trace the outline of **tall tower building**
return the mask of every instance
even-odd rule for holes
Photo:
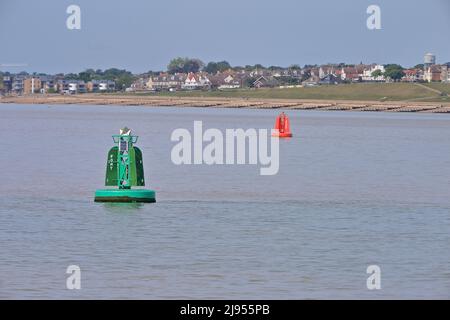
[[[435,55],[431,53],[426,53],[424,57],[424,67],[427,68],[432,65],[436,64],[436,57]]]

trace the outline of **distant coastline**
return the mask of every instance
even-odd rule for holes
[[[326,99],[281,99],[259,98],[231,97],[195,97],[127,94],[122,95],[116,94],[93,94],[71,95],[55,95],[36,95],[4,97],[0,98],[0,104],[36,104],[59,105],[106,105],[139,106],[196,107],[266,109],[316,110],[339,111],[364,111],[397,112],[440,113],[446,113],[450,114],[450,103],[434,102],[392,101],[348,100]]]

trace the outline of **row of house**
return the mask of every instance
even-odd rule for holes
[[[343,81],[350,82],[385,82],[389,80],[384,76],[385,68],[383,65],[374,64],[372,65],[358,65],[351,67],[336,68],[328,66],[323,66],[311,69],[311,77],[319,84],[328,78],[332,78],[337,82]],[[448,63],[443,65],[434,65],[426,66],[423,68],[413,68],[404,70],[404,75],[401,80],[404,82],[441,82],[450,83],[450,67]]]
[[[151,76],[147,78],[142,77],[135,81],[128,90],[131,91],[144,91],[181,90],[212,89],[226,90],[227,89],[236,89],[248,86],[257,88],[283,86],[287,82],[291,84],[299,85],[333,84],[348,81],[379,81],[384,81],[383,77],[372,78],[371,73],[376,67],[384,71],[384,66],[372,66],[368,71],[362,68],[339,68],[335,66],[322,66],[317,67],[298,69],[256,69],[252,71],[237,71],[229,70],[224,72],[211,75],[203,72],[186,74],[180,73],[174,74],[162,73],[156,76]]]
[[[423,80],[427,82],[441,82],[450,83],[450,64],[446,64],[444,65],[433,65],[426,67],[423,76]]]
[[[335,65],[331,64],[317,66],[306,66],[302,68],[255,68],[254,70],[232,69],[214,74],[209,74],[205,72],[189,73],[178,73],[174,74],[164,73],[139,77],[126,91],[164,91],[187,90],[209,90],[213,89],[224,90],[237,89],[245,87],[252,87],[256,88],[328,85],[343,83],[366,82],[385,82],[390,80],[385,77],[385,66],[380,64],[362,64],[351,66]],[[64,76],[33,76],[20,74],[15,76],[4,76],[0,88],[4,92],[11,92],[16,94],[49,93],[57,92],[67,94],[94,92],[111,92],[116,90],[116,82],[109,80],[93,80],[88,82],[64,79]],[[441,65],[427,62],[422,68],[414,68],[403,70],[404,75],[401,81],[406,82],[441,82],[450,83],[450,63]]]
[[[303,83],[305,84],[333,84],[344,82],[383,82],[390,81],[384,75],[385,71],[385,67],[379,64],[365,65],[355,65],[357,66],[337,68],[334,66],[323,66],[311,68],[309,72],[311,77]],[[401,80],[403,82],[439,82],[450,83],[450,64],[445,64],[441,65],[432,65],[424,66],[424,68],[414,68],[403,70],[404,74]]]
[[[213,88],[224,89],[230,89],[242,87],[241,80],[233,73],[222,73],[214,75],[210,75],[204,72],[194,73],[191,72],[187,74],[181,73],[172,74],[164,73],[146,78],[140,78],[131,85],[128,91],[141,91],[145,90],[154,91],[192,90],[208,90]]]
[[[389,80],[383,75],[385,71],[385,67],[379,64],[365,65],[361,65],[363,64],[350,67],[336,68],[332,66],[323,66],[311,69],[311,77],[319,84],[331,76],[337,82],[341,81],[352,82],[385,82]],[[403,70],[404,75],[400,81],[407,82],[441,82],[450,83],[450,64],[445,64],[441,65],[435,64],[433,65],[424,66],[424,68],[413,68]]]
[[[61,93],[66,93],[70,94],[92,92],[114,92],[116,89],[114,81],[110,80],[93,80],[86,83],[80,80],[59,80],[56,84],[55,91]]]
[[[115,82],[110,80],[93,80],[86,83],[80,80],[73,80],[57,79],[56,77],[48,76],[39,76],[18,75],[14,76],[3,76],[3,91],[18,94],[49,93],[56,93],[71,94],[91,92],[111,92],[115,91]]]
[[[141,77],[131,85],[128,91],[163,91],[186,90],[205,90],[216,89],[221,90],[242,88],[249,85],[249,80],[253,87],[266,87],[279,85],[275,75],[266,71],[261,71],[245,72],[246,71],[237,72],[229,69],[228,71],[211,75],[205,72],[191,73],[186,74],[182,73],[170,74],[164,73],[146,78]]]
[[[385,82],[390,80],[384,76],[385,70],[385,65],[375,64],[366,65],[361,64],[353,66],[326,65],[292,69],[256,69],[252,71],[242,71],[230,70],[215,74],[208,74],[204,72],[192,73],[180,73],[172,74],[166,73],[138,78],[127,91],[163,91],[186,90],[203,90],[216,89],[220,90],[235,89],[251,86],[256,88],[267,87],[287,86],[291,85],[312,86],[317,85],[362,82]],[[437,81],[450,82],[450,67],[446,65],[431,65],[424,68],[415,68],[404,70],[405,75],[400,81],[407,82],[432,82]]]

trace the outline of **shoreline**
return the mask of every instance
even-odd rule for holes
[[[55,94],[53,95],[32,95],[26,96],[4,97],[0,97],[0,104],[48,104],[52,105],[61,104],[109,105],[128,106],[161,106],[176,107],[231,108],[264,109],[311,110],[338,111],[397,112],[438,113],[450,113],[450,103],[428,102],[394,101],[381,101],[338,100],[285,99],[243,98],[188,97],[150,96],[103,94],[61,95]]]

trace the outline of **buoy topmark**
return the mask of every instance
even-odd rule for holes
[[[156,202],[155,191],[143,189],[131,189],[132,186],[145,186],[143,163],[143,159],[141,150],[133,145],[138,141],[138,136],[133,136],[130,129],[125,128],[120,130],[120,135],[113,135],[113,141],[118,145],[111,148],[108,155],[106,170],[105,186],[116,186],[118,189],[108,189],[96,190],[94,202]]]
[[[277,116],[275,123],[275,128],[274,126],[275,132],[271,135],[274,137],[285,138],[292,137],[292,134],[290,130],[290,122],[288,117],[283,111],[281,114]]]

